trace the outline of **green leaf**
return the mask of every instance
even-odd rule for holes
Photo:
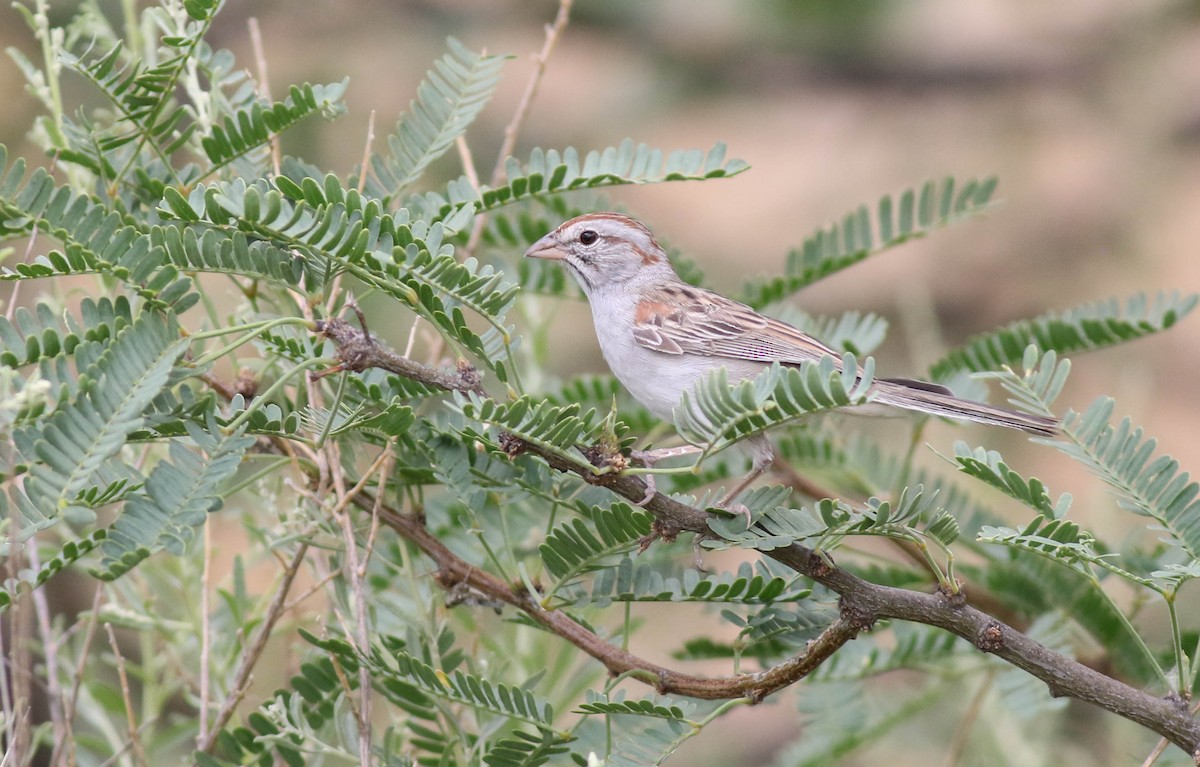
[[[880,199],[874,222],[865,204],[845,215],[841,220],[819,230],[804,240],[802,246],[788,254],[783,276],[750,282],[743,289],[742,300],[757,309],[785,298],[814,282],[909,240],[924,236],[930,231],[977,215],[989,207],[997,182],[995,177],[968,181],[959,189],[951,176],[938,185],[929,181],[921,188],[919,211],[916,191],[910,188],[901,194],[898,203],[889,195]]]
[[[562,151],[534,149],[524,165],[509,157],[507,184],[493,189],[484,184],[478,189],[465,176],[449,184],[445,195],[430,193],[410,199],[406,204],[422,217],[436,219],[444,217],[459,206],[468,205],[479,211],[493,210],[533,196],[618,185],[659,183],[669,181],[696,180],[734,176],[750,167],[741,160],[725,160],[725,145],[719,143],[706,153],[699,150],[677,150],[666,155],[660,150],[625,139],[620,145],[599,151],[593,150],[581,159],[578,151],[570,147]]]
[[[1115,298],[1081,305],[1065,312],[1051,312],[1036,318],[1015,322],[991,332],[975,336],[931,366],[929,375],[936,380],[944,380],[958,370],[991,371],[1015,364],[1023,358],[1027,346],[1034,344],[1042,351],[1053,351],[1063,354],[1099,349],[1143,337],[1167,329],[1195,309],[1200,295],[1158,292],[1152,300],[1140,292],[1122,303]]]
[[[644,562],[635,564],[627,555],[614,566],[599,572],[588,592],[582,588],[567,590],[563,597],[577,607],[586,605],[605,606],[613,602],[697,602],[751,604],[768,604],[800,601],[808,598],[812,591],[806,588],[796,588],[789,580],[762,570],[758,572],[747,562],[740,563],[736,574],[728,572],[706,574],[696,570],[685,570],[681,577],[664,577],[654,566]]]
[[[540,398],[525,396],[508,403],[500,403],[471,394],[462,406],[462,412],[467,418],[502,429],[523,440],[555,452],[579,463],[581,459],[576,449],[578,445],[590,445],[607,439],[605,419],[594,409],[581,413],[581,405],[555,406]],[[470,437],[484,437],[473,430],[463,431]]]
[[[222,123],[213,125],[208,136],[201,137],[201,144],[212,165],[209,174],[260,148],[266,147],[273,139],[309,115],[319,112],[328,117],[334,117],[346,111],[342,100],[348,83],[347,77],[340,82],[316,86],[306,83],[299,86],[293,85],[286,100],[272,104],[256,102],[227,116]]]
[[[815,413],[868,402],[874,361],[868,357],[861,376],[854,355],[848,353],[840,362],[826,356],[819,362],[807,362],[798,367],[785,367],[775,363],[754,378],[729,386],[727,369],[722,367],[698,381],[690,390],[684,392],[675,411],[675,424],[681,435],[692,444],[706,445],[702,457],[719,451],[741,440],[769,429]]]
[[[1149,437],[1127,417],[1114,427],[1110,422],[1115,402],[1110,398],[1100,398],[1082,414],[1070,411],[1064,420],[1063,430],[1067,439],[1055,443],[1060,450],[1083,465],[1106,482],[1116,493],[1120,506],[1127,511],[1153,518],[1172,543],[1178,546],[1193,560],[1200,559],[1200,488],[1187,472],[1179,472],[1179,462],[1167,455],[1154,455],[1158,441]]]
[[[17,443],[33,446],[26,458],[35,462],[24,488],[38,512],[21,536],[26,536],[53,523],[57,516],[73,504],[76,495],[98,481],[104,485],[120,478],[109,465],[124,445],[128,435],[142,427],[144,410],[167,384],[176,361],[188,343],[180,337],[174,321],[152,312],[142,312],[130,326],[121,331],[94,364],[88,377],[95,383],[82,388],[75,398],[63,404],[44,422],[32,427]]]
[[[107,530],[99,529],[82,538],[69,541],[62,546],[56,555],[47,560],[35,571],[23,571],[16,576],[5,580],[0,591],[0,610],[5,609],[19,596],[42,585],[55,575],[70,566],[89,553],[105,539]],[[0,511],[7,511],[5,497],[0,494]]]
[[[650,533],[652,517],[646,512],[623,503],[618,503],[606,509],[595,509],[590,516],[590,524],[580,519],[574,519],[555,528],[539,547],[539,552],[548,572],[556,581],[546,592],[549,596],[583,574],[606,567],[613,557],[635,548],[643,538]]]
[[[125,504],[102,545],[103,560],[93,575],[106,580],[115,579],[153,553],[164,548],[177,555],[183,554],[184,547],[194,536],[194,529],[204,523],[207,514],[220,508],[225,501],[218,492],[222,483],[236,471],[246,450],[255,443],[256,438],[244,435],[244,428],[225,435],[215,420],[210,419],[206,430],[187,422],[189,434],[201,452],[190,451],[178,440],[171,442],[169,459],[160,461],[149,474],[144,489]]]
[[[386,138],[390,156],[372,156],[371,163],[374,178],[368,177],[368,190],[375,196],[387,199],[393,198],[418,179],[429,164],[444,154],[467,128],[490,99],[500,79],[500,71],[505,57],[475,54],[452,37],[446,42],[450,50],[436,62],[417,89],[418,97],[410,103],[409,112],[398,123],[395,132]]]
[[[542,727],[548,727],[554,718],[553,708],[547,701],[539,699],[527,690],[503,684],[493,684],[486,679],[457,670],[452,672],[435,668],[402,649],[403,643],[389,638],[383,639],[367,653],[359,653],[344,641],[333,639],[322,640],[302,629],[301,633],[307,641],[336,656],[351,670],[365,664],[372,672],[373,685],[385,696],[397,703],[411,698],[414,686],[420,694],[487,711]]]
[[[1036,478],[1025,479],[1006,465],[998,452],[977,448],[973,452],[965,442],[959,441],[955,443],[955,458],[960,471],[984,482],[1026,505],[1038,513],[1050,519],[1062,519],[1070,508],[1071,496],[1065,493],[1057,502],[1052,500],[1045,485]]]

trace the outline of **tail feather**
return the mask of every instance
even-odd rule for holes
[[[1060,432],[1061,422],[1054,418],[1021,412],[962,399],[954,396],[946,388],[937,385],[901,379],[877,380],[875,401],[883,404],[928,414],[971,421],[994,426],[1017,429],[1034,435],[1052,437]]]

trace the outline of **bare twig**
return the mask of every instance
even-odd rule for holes
[[[302,541],[291,558],[265,614],[253,638],[240,657],[230,690],[216,716],[211,727],[197,745],[198,750],[204,753],[211,753],[219,733],[226,725],[247,691],[252,673],[275,626],[282,614],[292,585],[308,550],[308,544]]]
[[[992,686],[995,674],[994,670],[989,670],[980,686],[963,715],[952,739],[944,764],[948,767],[956,767],[969,740],[971,732],[982,711],[984,703]]]
[[[568,24],[573,0],[560,0],[558,9],[554,22],[545,26],[545,37],[542,48],[534,57],[534,69],[528,81],[512,118],[505,129],[504,136],[491,177],[490,184],[493,188],[498,185],[504,177],[506,160],[514,151],[519,134],[537,91],[550,56]],[[481,214],[476,217],[469,240],[463,251],[464,258],[474,253],[485,227],[485,216]]]
[[[75,744],[73,736],[73,723],[86,664],[95,636],[102,597],[104,592],[104,584],[99,584],[96,589],[85,629],[83,642],[80,648],[70,693],[65,696],[63,707],[64,711],[64,720],[69,740],[65,743],[56,743],[50,761],[53,766],[63,761],[72,766],[75,762],[74,754]]]
[[[499,184],[504,175],[506,158],[513,152],[521,129],[539,86],[550,56],[568,24],[573,0],[560,0],[558,10],[554,22],[546,26],[543,47],[534,59],[534,70],[526,84],[524,91],[512,118],[505,130],[504,139],[499,151],[496,165],[493,170],[490,183],[493,187]]]
[[[347,507],[379,472],[379,491],[381,496],[386,485],[387,475],[384,469],[390,466],[393,453],[390,442],[351,490],[345,488],[340,459],[336,454],[338,442],[329,441],[324,448],[331,451],[330,464],[335,468],[333,476],[338,500],[332,511],[341,528],[345,549],[345,559],[342,570],[350,582],[350,589],[354,596],[354,643],[361,653],[367,653],[370,643],[370,630],[368,618],[368,604],[365,585],[365,574],[370,548],[361,558],[353,523]],[[365,663],[359,667],[359,702],[356,708],[359,740],[359,758],[363,767],[369,767],[371,751],[371,671]],[[378,524],[378,514],[373,514],[372,529]]]
[[[472,153],[464,136],[460,134],[455,140],[455,145],[458,152],[464,173],[467,177],[469,182],[474,189],[478,190],[480,186],[480,181],[475,167]]]
[[[59,678],[58,657],[59,642],[51,624],[51,614],[44,590],[36,587],[31,594],[37,620],[38,631],[40,635],[46,671],[48,705],[50,713],[55,742],[66,737],[66,729],[63,716],[61,683]],[[36,539],[30,539],[27,543],[30,566],[35,571],[40,570],[41,564],[37,549]]]
[[[417,332],[421,322],[420,316],[415,316],[410,331],[405,347],[402,357],[411,357],[415,343]]]
[[[260,28],[256,17],[250,17],[247,21],[255,63],[260,95],[268,102],[272,101],[269,83],[267,64]],[[274,174],[278,176],[281,172],[281,148],[278,134],[273,134],[270,139],[270,147]]]
[[[375,128],[376,110],[371,110],[368,122],[366,139],[364,143],[364,148],[361,165],[360,176],[357,187],[357,191],[361,194],[364,192],[367,178],[370,171],[370,160],[371,152],[375,136]]]
[[[137,724],[125,662],[111,624],[106,622],[104,626],[108,636],[110,647],[114,653],[127,721],[131,746],[135,760],[144,767],[148,767],[146,755],[140,739],[139,728]]]
[[[212,544],[211,535],[212,523],[210,519],[203,529],[203,552],[202,575],[200,598],[201,622],[201,640],[199,694],[199,722],[197,736],[197,743],[208,731],[210,680],[211,627],[209,597],[211,586],[211,572]]]
[[[32,672],[33,610],[25,598],[17,598],[8,607],[8,633],[9,645],[6,653],[0,633],[0,659],[4,660],[0,672],[0,701],[3,707],[4,723],[5,761],[15,765],[23,765],[29,756],[31,730],[29,724],[33,683]],[[10,520],[11,537],[7,540],[10,553],[6,561],[6,575],[11,580],[15,580],[21,568],[27,565],[24,545],[18,542],[16,535],[21,528],[17,508],[13,505],[10,513],[18,518]]]
[[[1159,758],[1172,743],[1164,736],[1156,745],[1141,765],[1141,767],[1152,767]],[[1196,701],[1190,708],[1191,715],[1195,716],[1200,709],[1200,701]],[[1200,762],[1200,758],[1195,761]]]

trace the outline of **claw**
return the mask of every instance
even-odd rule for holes
[[[657,495],[656,482],[653,474],[647,474],[645,479],[646,489],[646,493],[644,497],[633,505],[640,508],[644,507]]]
[[[702,557],[702,549],[700,544],[707,536],[702,533],[695,536],[693,543],[693,560],[696,570],[703,573],[709,572],[705,566]]]

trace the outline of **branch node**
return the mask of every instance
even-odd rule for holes
[[[651,524],[651,531],[639,541],[639,553],[643,552],[655,541],[660,539],[667,543],[674,542],[678,535],[681,529],[661,519],[656,517]]]
[[[444,604],[448,609],[462,604],[471,607],[489,607],[498,615],[502,614],[504,602],[500,600],[489,598],[473,590],[466,581],[452,577],[443,579],[440,571],[435,574],[435,580],[445,589]]]
[[[991,621],[982,629],[976,634],[974,642],[977,648],[986,653],[995,653],[1004,647],[1005,643],[1005,638],[1002,624],[996,621]],[[1052,687],[1051,694],[1055,694]]]
[[[316,320],[316,330],[332,340],[337,348],[337,353],[340,364],[333,368],[356,372],[360,372],[370,367],[375,356],[377,345],[366,331],[356,329],[346,321],[336,317],[325,320]]]
[[[835,566],[829,554],[821,550],[817,549],[812,552],[812,570],[809,576],[815,578],[823,578],[829,576],[834,570]]]
[[[257,395],[259,387],[255,372],[249,368],[244,367],[239,370],[233,384],[235,392],[243,397],[248,402]]]
[[[599,469],[611,468],[615,473],[620,473],[629,467],[630,463],[629,459],[603,442],[580,448],[581,452],[591,465]]]
[[[501,431],[498,436],[499,445],[509,459],[513,459],[527,451],[527,443],[518,437],[507,431]]]
[[[462,358],[459,358],[456,365],[459,377],[463,387],[466,390],[474,390],[479,389],[482,385],[482,377],[477,368],[468,361]]]
[[[947,584],[939,583],[936,593],[943,598],[951,609],[961,609],[967,605],[967,600],[965,591],[961,586],[961,582],[956,581],[957,590],[952,592],[948,590]]]
[[[855,634],[872,629],[877,619],[874,612],[866,609],[861,605],[844,596],[839,599],[839,610],[842,618]]]
[[[666,669],[659,669],[657,673],[657,681],[655,685],[656,692],[661,695],[665,695],[671,692],[671,687],[668,673]]]

